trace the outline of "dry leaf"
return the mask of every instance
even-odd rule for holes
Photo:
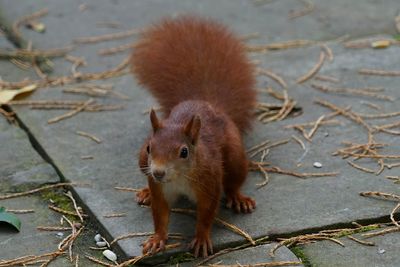
[[[391,41],[389,40],[377,40],[379,41],[375,41],[371,43],[372,48],[376,48],[378,49],[382,48],[386,48],[390,46],[391,45]]]
[[[0,90],[0,104],[6,104],[10,101],[15,97],[20,94],[30,92],[38,88],[36,84],[32,84],[24,87],[20,89],[10,89]]]

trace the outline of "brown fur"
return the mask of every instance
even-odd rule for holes
[[[139,43],[132,56],[132,69],[141,84],[145,86],[152,92],[166,112],[167,118],[159,120],[153,110],[150,116],[153,132],[143,145],[139,157],[139,166],[148,178],[149,187],[137,194],[139,203],[151,205],[155,229],[155,234],[144,245],[143,252],[157,252],[165,248],[170,208],[178,194],[186,195],[197,203],[197,220],[195,237],[191,244],[196,256],[212,253],[212,245],[210,237],[211,226],[217,213],[222,192],[226,194],[228,207],[238,212],[251,212],[255,207],[255,201],[241,194],[239,190],[247,175],[247,160],[242,141],[241,133],[250,127],[252,110],[255,99],[254,82],[251,65],[247,61],[242,44],[220,24],[194,17],[180,17],[176,19],[168,19],[150,28]]]

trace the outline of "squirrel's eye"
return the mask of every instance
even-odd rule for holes
[[[187,147],[183,147],[182,149],[181,147],[180,156],[182,158],[187,158],[188,156],[188,149]]]
[[[146,148],[148,155],[150,152],[150,146],[148,144]]]

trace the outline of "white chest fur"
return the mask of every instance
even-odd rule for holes
[[[186,196],[190,201],[195,202],[196,202],[196,198],[194,190],[193,190],[189,180],[184,178],[185,177],[177,177],[168,182],[163,184],[163,192],[166,199],[170,205],[174,204],[174,203],[177,199],[180,196]]]

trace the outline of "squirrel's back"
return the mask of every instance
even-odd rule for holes
[[[132,70],[140,84],[148,88],[168,114],[175,105],[187,100],[204,100],[227,114],[242,132],[249,128],[256,99],[256,93],[254,89],[255,81],[252,64],[247,60],[244,44],[224,26],[216,22],[192,16],[183,16],[173,19],[169,18],[146,29],[136,46],[132,55]]]

